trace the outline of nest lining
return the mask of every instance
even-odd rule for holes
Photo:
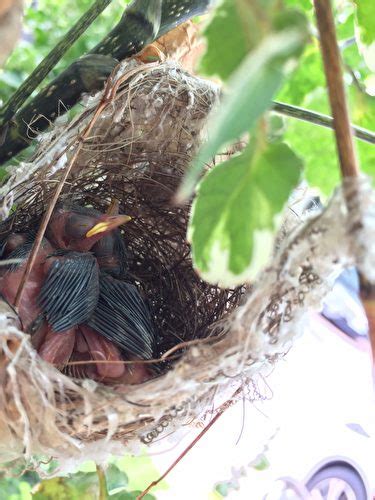
[[[239,385],[244,387],[264,365],[272,362],[287,351],[308,306],[318,307],[334,276],[339,270],[353,262],[352,248],[349,243],[344,198],[341,190],[323,213],[291,232],[277,251],[272,263],[245,298],[241,298],[241,291],[224,291],[202,282],[193,271],[185,238],[188,208],[174,207],[171,198],[201,138],[207,114],[217,101],[218,89],[211,84],[191,76],[169,63],[143,66],[132,61],[121,66],[116,77],[131,74],[102,113],[78,157],[71,175],[64,187],[63,197],[105,211],[113,198],[120,200],[120,210],[133,216],[134,220],[122,233],[130,255],[130,268],[134,281],[140,284],[151,303],[160,339],[160,354],[182,342],[199,341],[178,354],[184,354],[162,375],[139,386],[106,387],[89,380],[73,381],[42,361],[31,347],[26,336],[8,322],[9,311],[1,314],[0,359],[1,399],[4,407],[0,414],[0,461],[27,460],[39,453],[65,459],[99,458],[100,453],[120,452],[119,442],[129,447],[142,441],[149,443],[171,429],[203,413],[216,394],[232,394]],[[3,232],[37,225],[65,165],[73,153],[69,145],[87,123],[100,99],[100,95],[88,99],[84,110],[72,123],[60,126],[41,137],[39,150],[29,163],[22,164],[2,189],[3,201],[1,212],[5,218],[14,202],[18,208],[4,223]],[[373,195],[364,181],[362,203]]]

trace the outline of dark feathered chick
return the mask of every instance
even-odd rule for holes
[[[28,234],[14,234],[9,236],[3,244],[3,248],[2,257],[11,262],[6,266],[1,266],[0,292],[8,303],[14,305],[16,296],[25,270],[26,262],[32,246],[32,242]],[[43,239],[27,282],[25,283],[18,307],[18,313],[22,323],[23,327],[26,331],[40,313],[40,309],[38,300],[38,296],[46,276],[46,270],[44,265],[47,257],[54,250],[47,239]]]
[[[89,365],[79,372],[101,380],[141,381],[147,376],[148,370],[140,365],[130,368],[112,361],[121,361],[123,356],[127,359],[152,359],[154,350],[155,336],[150,312],[137,287],[125,281],[127,269],[126,251],[118,227],[130,220],[130,216],[102,214],[94,209],[75,206],[57,208],[52,216],[30,277],[25,286],[19,308],[20,317],[32,335],[32,341],[43,359],[62,367],[71,359],[93,360],[96,365]],[[31,237],[22,233],[11,235],[0,249],[3,258],[22,258],[22,264],[9,268],[2,278],[1,290],[8,301],[13,303],[32,242]]]

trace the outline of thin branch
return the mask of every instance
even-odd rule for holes
[[[113,0],[96,0],[94,4],[87,10],[73,26],[20,86],[3,107],[0,112],[0,118],[3,123],[12,118],[16,111],[18,111],[39,85],[64,55],[67,51],[111,2]]]
[[[165,472],[158,479],[154,481],[138,496],[137,495],[137,500],[142,500],[149,491],[162,481],[175,467],[186,455],[208,431],[217,421],[224,413],[229,407],[231,407],[235,398],[243,390],[241,385],[234,393],[231,398],[222,404],[218,409],[215,416],[213,418],[209,423],[198,435],[185,449]]]
[[[340,166],[341,172],[343,177],[355,177],[359,175],[359,167],[354,145],[352,130],[349,117],[349,113],[345,94],[342,71],[340,53],[337,40],[333,15],[330,3],[330,0],[314,0],[315,9],[320,39],[321,50],[323,59],[330,103],[331,107]]]
[[[277,113],[280,114],[325,127],[333,129],[333,119],[331,116],[323,114],[303,108],[280,102],[274,101],[273,103],[272,110]],[[351,125],[352,130],[356,138],[375,145],[375,133],[355,125]]]
[[[332,10],[329,0],[314,0],[316,15],[320,37],[321,50],[323,58],[328,90],[334,123],[334,127],[342,177],[357,177],[360,173],[360,169],[355,150],[351,126],[350,125],[348,108],[345,95],[340,56],[336,35]],[[372,359],[373,377],[375,374],[375,284],[370,282],[364,274],[359,272],[360,284],[360,291],[369,326],[369,333],[370,345],[372,353]],[[350,201],[348,198],[347,203],[348,212],[350,210]]]

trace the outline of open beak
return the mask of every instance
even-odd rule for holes
[[[111,231],[119,226],[124,224],[130,221],[132,217],[125,215],[119,215],[115,216],[111,216],[107,218],[107,220],[98,223],[89,230],[86,234],[86,238],[89,238],[100,233]]]

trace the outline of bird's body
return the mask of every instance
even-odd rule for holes
[[[47,257],[54,249],[48,241],[44,238],[38,252],[35,262],[28,279],[24,286],[20,302],[18,306],[18,312],[24,329],[27,330],[31,324],[40,313],[38,297],[41,287],[46,275],[44,264]],[[26,241],[22,238],[16,237],[10,239],[12,248],[14,242],[18,241],[19,245],[12,250],[7,256],[8,260],[21,259],[21,263],[12,264],[8,267],[3,268],[4,273],[0,280],[0,290],[2,295],[8,303],[14,304],[18,289],[21,282],[26,264],[27,258],[31,249],[31,243]]]
[[[126,248],[122,240],[120,232],[118,230],[114,230],[94,244],[91,250],[98,262],[101,271],[117,278],[125,278],[128,269]]]
[[[104,379],[109,378],[115,379],[122,376],[125,371],[125,366],[118,362],[122,359],[120,350],[111,342],[86,325],[80,325],[80,335],[84,338],[80,340],[83,347],[83,339],[87,346],[87,350],[94,361],[99,361],[96,365],[96,369],[98,376]],[[116,363],[109,363],[113,360]],[[110,361],[108,363],[104,363],[104,361]]]
[[[18,248],[21,247],[27,243],[29,239],[29,233],[12,233],[9,237],[5,239],[0,248],[0,256],[2,259],[10,257],[8,256]]]
[[[77,328],[73,327],[65,331],[57,333],[52,329],[48,328],[45,336],[40,346],[38,351],[41,358],[59,368],[63,368],[69,361],[71,357],[74,348]]]
[[[74,376],[87,376],[96,380],[123,383],[132,383],[149,378],[151,372],[140,364],[127,368],[120,362],[124,359],[152,359],[154,349],[155,335],[149,310],[136,287],[124,280],[127,272],[126,251],[117,227],[131,219],[127,216],[102,214],[91,208],[70,206],[57,208],[52,216],[29,277],[23,289],[18,311],[24,330],[32,334],[32,343],[44,360],[62,368],[70,361],[87,361],[83,368],[68,371]],[[10,304],[14,302],[32,244],[30,236],[21,233],[10,235],[3,244],[0,254],[2,258],[21,258],[22,262],[7,268],[0,280],[0,292]]]

